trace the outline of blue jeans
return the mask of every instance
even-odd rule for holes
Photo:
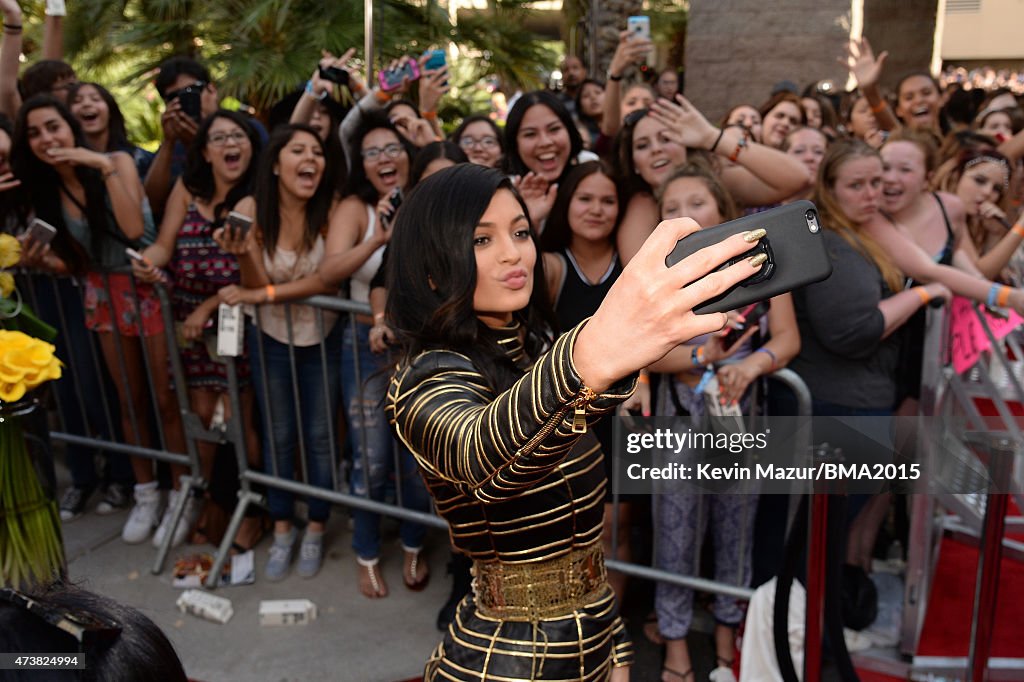
[[[345,325],[342,348],[342,393],[348,421],[350,443],[354,458],[351,481],[353,494],[383,502],[389,478],[395,475],[403,507],[427,512],[430,507],[429,497],[413,456],[407,449],[395,441],[384,411],[384,398],[391,375],[389,354],[373,354],[368,345],[369,325],[358,323]],[[353,512],[355,526],[352,547],[361,559],[374,559],[380,554],[380,514],[355,508]],[[415,549],[422,546],[426,530],[422,524],[402,520],[400,531],[401,541],[405,547]],[[395,472],[397,451],[400,471]]]
[[[288,480],[294,480],[296,447],[300,440],[304,447],[303,469],[308,483],[321,488],[332,489],[332,473],[335,456],[331,443],[336,421],[339,370],[337,345],[340,325],[336,324],[324,341],[324,346],[294,347],[294,375],[289,356],[289,346],[266,335],[250,324],[247,329],[254,390],[263,426],[262,448],[264,472]],[[294,514],[292,493],[268,486],[267,496],[270,513],[274,520],[291,520]],[[329,516],[331,503],[311,495],[307,498],[310,521],[325,522]]]
[[[96,335],[85,327],[83,290],[75,286],[70,278],[39,275],[31,278],[33,297],[23,290],[26,302],[30,302],[40,319],[54,326],[59,331],[54,342],[57,355],[66,365],[62,378],[53,384],[65,431],[71,434],[121,443],[119,402],[115,388],[107,372]],[[102,482],[115,482],[131,486],[134,479],[128,456],[120,453],[106,453],[106,470],[101,477],[96,471],[95,456],[97,449],[80,445],[66,445],[67,463],[74,487],[94,489]]]

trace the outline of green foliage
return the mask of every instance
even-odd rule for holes
[[[363,52],[363,1],[355,0],[220,0],[211,3],[192,0],[77,0],[70,4],[65,26],[65,45],[69,60],[82,73],[112,87],[130,122],[142,117],[131,132],[138,140],[159,129],[157,114],[159,107],[146,85],[161,60],[176,54],[191,54],[204,60],[217,80],[221,95],[231,95],[262,111],[303,83],[314,69],[322,48],[339,55],[352,46]],[[530,13],[527,0],[492,0],[488,10],[462,15],[453,26],[445,9],[435,0],[375,0],[375,68],[383,68],[392,59],[407,54],[415,55],[453,40],[459,47],[460,58],[453,66],[453,87],[467,87],[487,76],[528,87],[540,87],[544,71],[553,67],[556,55],[523,25]],[[35,0],[25,14],[42,17],[42,0]]]

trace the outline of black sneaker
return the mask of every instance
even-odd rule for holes
[[[97,506],[96,511],[98,514],[105,515],[112,514],[130,508],[132,501],[130,489],[128,485],[114,482],[108,485],[102,499]]]
[[[69,522],[79,517],[83,514],[87,502],[93,491],[90,489],[86,489],[73,486],[66,490],[60,501],[59,507],[60,517],[63,522]]]

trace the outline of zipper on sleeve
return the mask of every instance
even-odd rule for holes
[[[586,411],[587,406],[597,398],[597,394],[585,384],[578,395],[571,404],[574,409],[574,413],[572,427],[572,432],[578,434],[583,434],[587,432]]]

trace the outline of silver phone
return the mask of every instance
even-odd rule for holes
[[[47,245],[53,240],[57,233],[57,229],[48,223],[36,217],[25,232],[28,238],[40,244]]]

